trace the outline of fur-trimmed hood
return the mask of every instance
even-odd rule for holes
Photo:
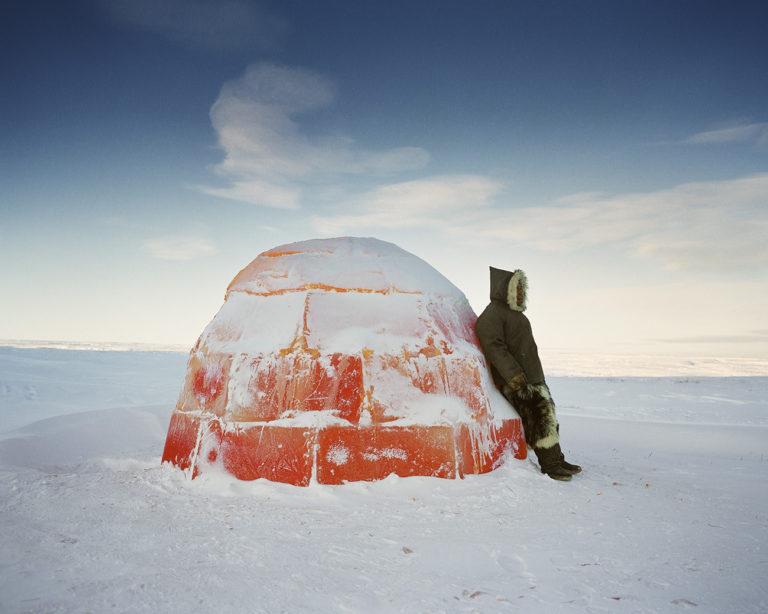
[[[523,312],[527,308],[528,288],[528,284],[526,274],[521,270],[509,271],[492,267],[490,267],[490,297],[492,301],[499,301],[507,304],[512,310]]]

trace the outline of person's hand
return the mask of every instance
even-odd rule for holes
[[[528,382],[526,377],[523,371],[519,371],[507,382],[512,391],[517,391],[527,386]]]

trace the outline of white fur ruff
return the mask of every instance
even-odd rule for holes
[[[523,312],[527,308],[528,285],[527,276],[523,271],[518,269],[513,274],[508,284],[507,303],[512,310]],[[518,301],[518,289],[522,288],[522,301]]]

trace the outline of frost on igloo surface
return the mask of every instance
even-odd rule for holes
[[[170,424],[162,459],[189,471],[193,477],[212,469],[221,469],[242,480],[262,478],[300,485],[381,479],[391,473],[452,478],[493,470],[508,450],[521,459],[526,455],[520,420],[492,383],[474,333],[475,315],[462,292],[426,262],[390,243],[375,239],[346,237],[287,244],[262,253],[236,276],[227,290],[224,305],[203,332],[190,354],[185,382]]]

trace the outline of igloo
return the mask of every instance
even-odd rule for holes
[[[187,471],[191,477],[222,470],[242,480],[265,479],[305,486],[311,483],[340,484],[349,481],[382,479],[389,475],[452,478],[487,472],[498,466],[508,451],[517,458],[525,458],[526,450],[520,419],[493,385],[474,332],[475,315],[463,293],[425,261],[391,243],[375,239],[350,237],[307,241],[280,246],[262,253],[236,276],[227,289],[224,303],[190,352],[185,382],[171,419],[162,459]]]

